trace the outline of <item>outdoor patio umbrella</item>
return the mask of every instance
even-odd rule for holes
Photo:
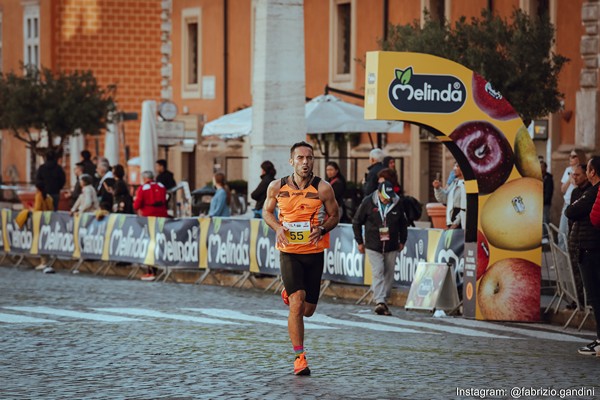
[[[359,106],[346,102],[333,95],[321,95],[306,103],[305,110],[307,133],[364,132],[403,132],[403,122],[394,121],[364,120],[364,109]],[[252,132],[252,107],[222,116],[204,125],[202,136],[216,136],[226,139],[236,138],[248,135]]]
[[[158,148],[158,144],[156,124],[156,102],[148,100],[142,103],[142,111],[139,141],[140,151],[140,172],[149,171],[154,171],[154,165],[157,159]]]
[[[108,123],[105,135],[104,155],[108,160],[111,166],[115,165],[119,163],[119,150],[118,129],[118,125],[115,123]]]
[[[69,149],[70,157],[69,161],[70,171],[70,178],[71,186],[74,187],[76,179],[75,172],[76,163],[80,162],[80,154],[84,149],[84,136],[78,130],[77,134],[73,135],[69,138]]]

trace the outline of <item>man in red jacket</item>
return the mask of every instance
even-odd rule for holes
[[[147,217],[151,216],[158,217],[168,217],[167,208],[166,188],[160,183],[154,182],[154,176],[152,171],[145,171],[142,173],[143,183],[137,190],[133,206],[138,215]]]
[[[137,190],[133,206],[138,215],[146,217],[168,217],[167,210],[166,188],[160,183],[155,182],[153,172],[149,171],[145,171],[142,173],[143,183]],[[149,281],[153,281],[156,277],[157,268],[148,265],[148,273],[142,276],[140,280]]]

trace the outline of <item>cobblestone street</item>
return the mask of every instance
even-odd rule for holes
[[[0,365],[1,399],[194,399],[198,398],[257,399],[434,399],[461,398],[456,388],[506,389],[506,394],[495,398],[511,398],[509,390],[514,387],[551,388],[559,389],[592,387],[600,359],[578,355],[576,349],[593,338],[593,333],[533,324],[500,324],[454,318],[434,318],[427,314],[392,308],[393,318],[373,315],[369,307],[323,300],[314,317],[308,320],[305,343],[312,377],[296,377],[291,373],[293,358],[286,327],[287,310],[277,295],[256,290],[246,290],[200,285],[151,283],[62,272],[54,275],[11,268],[0,268]]]

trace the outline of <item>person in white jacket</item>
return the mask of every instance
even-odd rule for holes
[[[446,224],[449,229],[464,229],[466,224],[466,193],[463,174],[457,162],[453,168],[456,178],[448,187],[444,189],[440,181],[436,179],[432,183],[434,190],[434,194],[437,201],[446,204]]]
[[[82,189],[81,193],[77,199],[75,203],[71,209],[71,214],[75,213],[94,212],[99,208],[99,203],[96,191],[92,185],[93,183],[93,179],[90,175],[86,174],[82,174],[79,179]]]

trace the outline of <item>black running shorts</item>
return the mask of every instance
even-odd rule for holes
[[[308,254],[299,254],[280,252],[280,263],[281,273],[285,289],[286,289],[288,296],[299,290],[304,290],[306,293],[305,301],[312,304],[317,304],[319,298],[321,282],[324,265],[324,252]]]

